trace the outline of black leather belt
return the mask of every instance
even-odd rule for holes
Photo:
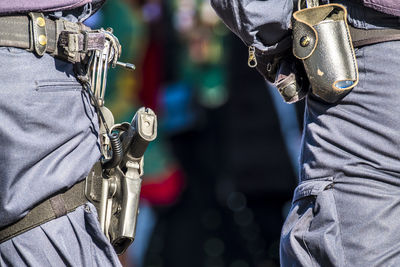
[[[16,236],[34,228],[44,223],[65,215],[70,212],[74,211],[78,207],[88,202],[84,192],[85,188],[85,179],[64,192],[50,198],[37,205],[24,217],[18,221],[8,226],[0,228],[0,243],[4,242]]]
[[[68,61],[73,63],[80,62],[84,55],[91,50],[103,50],[105,39],[104,33],[89,28],[81,23],[73,23],[63,19],[53,20],[44,17],[42,13],[34,13],[32,12],[26,15],[4,16],[0,16],[0,46],[15,47],[29,50],[34,52],[40,56],[46,52],[54,56]]]
[[[356,28],[349,26],[351,36],[353,45],[355,47],[360,47],[362,46],[375,44],[384,42],[400,40],[400,29],[394,29],[390,28],[384,29],[372,29],[368,30]]]

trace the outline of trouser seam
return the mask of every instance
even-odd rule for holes
[[[312,222],[314,218],[314,216],[312,213],[312,217],[308,225],[307,230],[303,232],[302,236],[302,240],[307,252],[309,257],[310,257],[310,261],[313,267],[315,266],[314,262],[313,258],[314,259],[309,249],[305,239],[305,234],[310,231],[310,229]],[[315,203],[316,199],[314,199],[313,205],[315,205]]]
[[[340,244],[339,244],[342,251],[343,259],[344,266],[348,266],[346,262],[345,250],[344,249],[342,237],[343,235],[341,227],[341,222],[339,213],[337,209],[336,200],[334,192],[335,189],[334,188],[329,190],[332,190],[332,197],[334,201],[334,207],[338,222],[339,236]]]

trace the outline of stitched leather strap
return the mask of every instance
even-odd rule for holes
[[[5,16],[0,16],[0,46],[15,47],[33,51],[40,56],[46,52],[54,56],[73,63],[80,62],[84,55],[91,50],[103,50],[106,36],[102,32],[93,30],[81,23],[73,23],[62,19],[56,20],[47,19],[40,13],[30,13],[27,15]]]
[[[31,19],[30,27],[31,47],[33,44],[33,48],[37,55],[41,56],[46,52],[47,46],[47,42],[48,36],[47,38],[46,22],[42,13],[37,13],[31,12],[28,14]]]

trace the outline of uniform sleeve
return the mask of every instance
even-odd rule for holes
[[[31,11],[54,11],[72,9],[83,6],[88,3],[92,2],[92,0],[0,0],[0,14],[23,13]]]
[[[291,23],[291,19],[293,8],[293,0],[211,0],[211,5],[227,26],[237,35],[238,35],[247,46],[253,46],[262,51],[266,54],[271,55],[279,53],[290,47],[291,43],[290,31]]]

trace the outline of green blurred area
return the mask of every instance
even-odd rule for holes
[[[224,25],[220,22],[208,5],[208,1],[194,0],[143,1],[108,0],[101,10],[97,13],[94,27],[112,28],[115,36],[117,36],[122,46],[120,61],[134,63],[137,67],[134,72],[119,67],[109,70],[105,100],[106,106],[113,112],[116,123],[130,121],[138,108],[150,101],[142,96],[143,92],[149,99],[146,86],[150,81],[143,79],[152,79],[152,72],[162,77],[152,97],[160,121],[159,125],[166,125],[163,115],[163,107],[158,107],[159,97],[158,93],[162,88],[176,84],[184,84],[194,98],[194,103],[209,108],[215,108],[221,106],[227,101],[228,95],[225,84],[226,80],[224,53],[224,37],[228,32]],[[150,145],[145,158],[145,175],[159,174],[175,161],[164,139],[164,132],[171,130],[160,128],[158,132],[158,140]],[[151,53],[151,42],[157,42],[162,46],[171,42],[171,36],[177,37],[172,46],[164,47],[160,54],[159,62],[164,65],[157,66],[157,69],[144,69],[147,60],[146,53]],[[165,68],[171,68],[174,75],[169,75]],[[191,110],[184,110],[181,112],[194,112]],[[162,28],[162,35],[158,34]],[[199,117],[193,114],[193,118]],[[194,126],[197,122],[191,122]]]

